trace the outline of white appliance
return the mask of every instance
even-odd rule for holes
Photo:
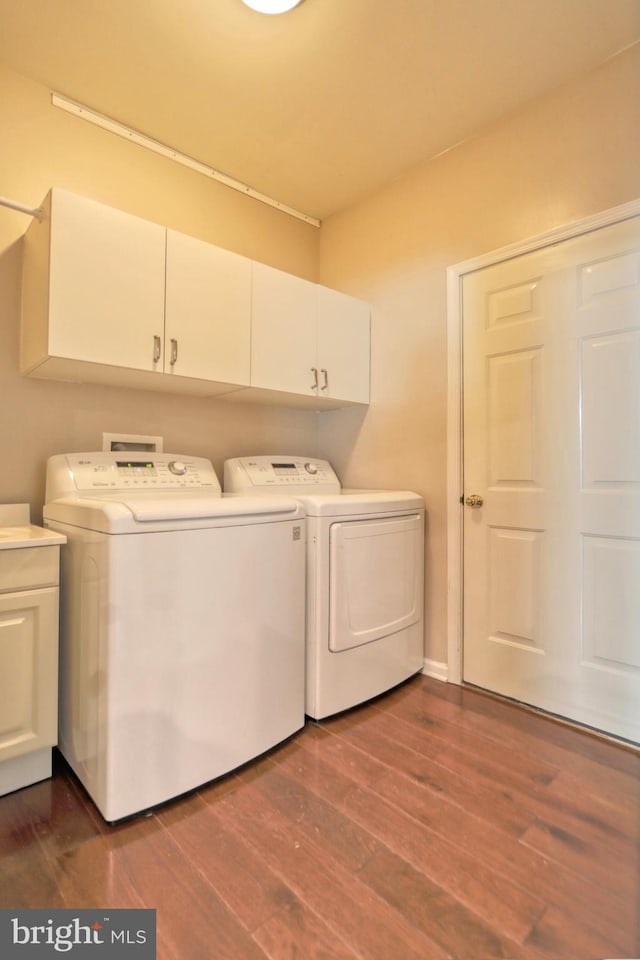
[[[60,749],[107,821],[115,821],[174,797],[237,767],[293,734],[304,722],[304,628],[305,527],[303,510],[293,498],[224,500],[216,474],[208,460],[160,453],[147,454],[95,452],[55,456],[48,461],[45,527],[66,534],[61,576]]]
[[[299,499],[307,516],[306,679],[305,712],[319,720],[372,698],[420,671],[424,665],[423,636],[424,502],[417,494],[406,491],[342,490],[338,478],[327,460],[282,456],[258,456],[227,460],[224,467],[224,495],[238,496],[261,495]]]

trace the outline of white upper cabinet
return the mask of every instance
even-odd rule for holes
[[[248,385],[250,372],[251,275],[251,260],[194,238],[169,230],[167,235],[166,290],[166,311],[163,347],[164,373],[237,385]]]
[[[317,360],[319,376],[319,391],[321,396],[325,395],[331,399],[368,404],[370,392],[370,309],[369,304],[337,291],[318,285],[318,319]]]
[[[253,263],[252,305],[251,382],[252,387],[314,396],[316,375],[317,286],[310,282],[259,263]]]
[[[151,371],[153,367],[154,336],[163,334],[164,321],[165,228],[56,188],[48,197],[42,221],[35,221],[26,234],[23,282],[23,311],[22,368],[25,373],[54,356],[62,362],[71,360]]]
[[[102,204],[55,187],[44,201],[42,219],[33,221],[24,238],[21,350],[21,372],[32,376],[211,396],[224,394],[238,400],[327,408],[369,401],[369,306],[358,300]]]
[[[251,262],[245,258],[104,205],[56,188],[46,198],[43,220],[34,222],[25,236],[21,372],[39,376],[205,395],[223,394],[249,384],[249,360]]]
[[[255,262],[253,270],[252,333],[252,352],[251,381],[252,387],[275,392],[273,396],[283,402],[292,402],[285,397],[276,395],[289,393],[309,398],[318,409],[346,404],[369,402],[369,359],[370,313],[368,304],[340,293]],[[239,395],[233,399],[244,399]]]

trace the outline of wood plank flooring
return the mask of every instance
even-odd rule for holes
[[[418,677],[372,703],[320,724],[310,723],[290,741],[241,770],[158,809],[115,826],[107,826],[62,760],[52,779],[0,799],[0,907],[156,907],[159,960],[443,960],[448,957],[463,960],[592,960],[640,958],[640,754],[474,691]]]

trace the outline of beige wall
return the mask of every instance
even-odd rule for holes
[[[319,280],[373,302],[372,361],[372,402],[366,417],[347,409],[322,416],[318,451],[330,456],[345,483],[356,486],[368,483],[416,489],[424,495],[428,508],[426,657],[437,662],[446,661],[446,416],[447,410],[446,305],[446,267],[640,196],[640,47],[632,48],[580,82],[539,100],[528,109],[486,130],[484,134],[421,166],[368,201],[326,221],[321,230]]]
[[[446,660],[446,266],[640,196],[639,49],[625,52],[580,83],[549,96],[394,183],[367,202],[326,221],[320,232],[53,108],[46,89],[0,67],[0,193],[35,206],[53,184],[62,186],[262,261],[370,300],[374,305],[372,351],[372,404],[367,412],[351,409],[322,414],[123,390],[32,380],[17,375],[21,236],[28,224],[23,216],[0,208],[0,502],[30,500],[37,520],[44,495],[44,466],[48,454],[99,447],[103,430],[165,435],[165,447],[210,457],[219,470],[225,456],[254,452],[307,452],[331,458],[346,484],[408,487],[424,494],[428,507],[426,654],[435,661]]]
[[[37,206],[52,185],[61,186],[309,279],[316,279],[318,230],[52,107],[48,89],[0,66],[0,194],[29,206]],[[218,470],[227,456],[285,450],[315,453],[316,421],[315,413],[145,392],[33,380],[18,375],[21,263],[20,238],[31,220],[0,206],[0,502],[30,501],[33,519],[39,519],[44,495],[45,462],[49,454],[100,448],[102,431],[163,434],[166,450],[210,457]]]

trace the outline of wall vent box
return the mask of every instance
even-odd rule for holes
[[[109,433],[102,433],[102,450],[107,452],[116,451],[140,451],[152,453],[159,452],[163,452],[163,438],[159,436],[133,435]]]

